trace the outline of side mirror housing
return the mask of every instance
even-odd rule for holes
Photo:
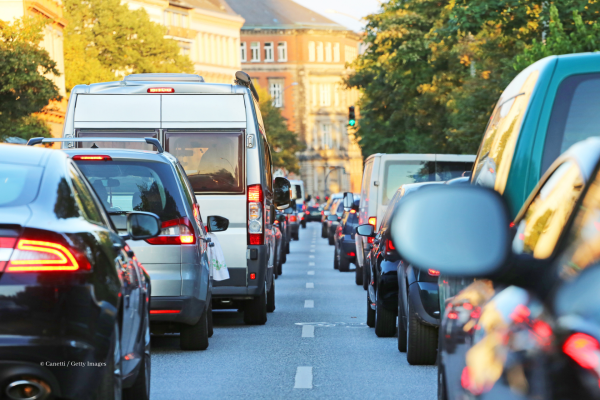
[[[229,221],[228,219],[220,216],[208,216],[207,220],[208,224],[209,232],[213,233],[216,232],[222,232],[227,230],[228,229]]]
[[[408,196],[398,207],[391,224],[392,239],[398,251],[407,262],[420,269],[433,269],[450,276],[484,277],[497,273],[506,265],[510,255],[509,215],[503,200],[497,192],[477,186],[440,185],[426,190],[420,190]]]
[[[287,209],[290,205],[291,200],[290,197],[291,183],[285,178],[281,177],[277,177],[274,181],[273,187],[274,193],[274,201],[275,207],[279,210]]]
[[[368,224],[364,224],[356,227],[356,233],[361,236],[372,237],[374,237],[374,229],[373,225]]]
[[[158,236],[161,230],[162,223],[159,217],[155,214],[147,212],[141,212],[135,211],[128,214],[127,219],[127,232],[132,240],[143,240]]]
[[[349,211],[352,209],[354,202],[354,194],[350,192],[345,192],[343,196],[343,206],[345,211]]]

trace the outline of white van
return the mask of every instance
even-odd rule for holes
[[[417,154],[386,154],[378,153],[369,156],[365,162],[360,198],[359,215],[358,225],[367,224],[374,225],[376,232],[389,202],[399,187],[404,184],[433,181],[446,181],[461,176],[466,172],[471,171],[476,155]],[[368,253],[368,238],[363,236],[355,235],[357,267],[357,283],[365,285],[363,269],[364,261]]]
[[[292,189],[291,194],[291,198],[295,200],[297,207],[299,223],[305,228],[306,226],[306,221],[304,217],[305,215],[305,198],[304,185],[302,180],[290,180],[291,188]]]
[[[251,324],[265,324],[266,312],[274,309],[273,251],[274,241],[271,225],[275,207],[271,155],[258,105],[258,96],[247,74],[240,71],[235,74],[235,84],[206,84],[201,76],[188,74],[139,74],[127,76],[121,81],[75,86],[71,93],[62,137],[148,137],[157,138],[165,150],[177,158],[188,177],[203,215],[220,215],[230,220],[228,231],[217,233],[229,271],[230,279],[213,283],[213,308],[243,308],[245,322]],[[153,150],[150,145],[106,141],[92,144],[96,147],[123,147]],[[183,285],[170,295],[184,296],[190,285]],[[75,147],[74,142],[66,142],[63,147]],[[146,263],[147,268],[152,276],[152,264]],[[91,146],[91,142],[76,146]],[[182,269],[182,280],[186,272]]]

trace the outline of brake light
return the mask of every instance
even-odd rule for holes
[[[452,311],[450,311],[447,315],[449,319],[455,320],[458,319],[458,314],[456,312]]]
[[[368,220],[368,224],[369,224],[375,227],[376,225],[376,221],[377,221],[376,217],[369,217]]]
[[[289,218],[290,222],[295,222],[297,221],[297,217],[294,215],[290,215]]]
[[[4,272],[3,271],[7,263],[10,259],[11,254],[14,247],[16,243],[17,239],[12,237],[0,237],[0,272]]]
[[[196,243],[195,231],[191,222],[186,216],[182,218],[176,219],[163,222],[161,228],[161,232],[159,236],[145,240],[149,243],[155,245],[169,245],[192,244]]]
[[[86,257],[82,254],[71,250],[65,240],[53,240],[51,241],[45,240],[19,239],[15,249],[6,267],[6,272],[52,272],[67,271],[90,270],[91,266]]]
[[[152,93],[156,94],[157,93],[173,93],[175,92],[174,88],[158,87],[154,88],[151,88],[147,89],[147,93]]]
[[[256,278],[256,274],[254,273],[250,273],[250,278],[251,280],[255,280]]]
[[[440,275],[440,271],[439,271],[432,269],[428,269],[428,274],[432,276],[438,276]]]
[[[112,161],[111,157],[107,155],[76,155],[72,157],[74,161]]]
[[[388,250],[396,250],[396,249],[391,239],[388,239],[387,246],[388,244]]]
[[[582,367],[588,369],[596,369],[600,363],[599,355],[600,351],[600,345],[596,339],[586,334],[580,333],[575,333],[566,340],[563,346],[563,352],[570,357]]]
[[[178,310],[150,310],[150,314],[178,314],[182,311]]]
[[[351,215],[352,214],[356,213],[356,210],[352,209],[350,211]]]
[[[374,237],[369,237],[368,236],[367,241],[369,244],[373,244],[374,242]]]
[[[323,216],[324,215],[324,211],[321,211],[321,215]]]
[[[355,252],[348,252],[347,255],[351,257],[354,257],[356,255]]]
[[[261,185],[252,185],[248,187],[248,244],[253,245],[264,245],[263,220],[263,201],[264,197]]]

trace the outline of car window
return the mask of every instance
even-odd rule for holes
[[[600,114],[598,110],[600,106],[600,73],[571,76],[565,79],[560,85],[556,95],[548,128],[543,159],[543,170],[547,169],[555,159],[572,145],[589,137],[599,136],[598,126],[600,126]]]
[[[201,195],[212,193],[221,193],[240,194],[245,192],[245,186],[243,181],[244,173],[244,152],[243,134],[239,132],[221,132],[217,133],[199,132],[171,132],[167,131],[165,135],[166,139],[166,150],[172,154],[179,160],[187,175],[195,193]]]
[[[384,183],[382,204],[387,205],[399,187],[404,184],[432,181],[436,181],[435,174],[435,163],[424,161],[395,161],[391,160],[385,162],[384,169]]]
[[[77,130],[76,136],[83,138],[88,137],[119,138],[137,138],[139,139],[148,137],[153,138],[158,138],[158,130],[153,130],[143,131],[133,130],[116,132],[112,132],[91,130]],[[111,142],[107,141],[101,142],[76,142],[76,148],[93,148],[94,146],[104,148],[134,149],[151,151],[156,150],[153,145],[142,142],[119,142],[115,141]]]
[[[264,152],[265,158],[264,163],[266,171],[266,183],[269,190],[272,190],[273,177],[272,174],[272,162],[270,149],[267,141],[261,134],[261,139],[263,143],[264,148]]]
[[[494,189],[502,194],[505,188],[522,122],[528,106],[530,98],[538,78],[540,71],[534,70],[530,72],[524,71],[529,74],[525,80],[518,76],[513,82],[523,81],[517,93],[511,97],[506,99],[502,97],[495,109],[489,122],[482,141],[475,164],[475,169],[472,181],[477,184]],[[512,82],[507,91],[513,84]]]
[[[373,165],[373,159],[370,159],[365,166],[362,182],[361,195],[361,200],[362,198],[364,202],[368,200],[368,195],[370,184],[370,178],[372,173]]]
[[[4,207],[17,206],[27,204],[35,199],[39,190],[43,169],[42,167],[23,165],[0,163],[0,207]]]
[[[400,198],[404,195],[404,188],[400,187],[402,188],[397,189],[393,196],[385,213],[382,219],[380,226],[380,231],[387,227],[389,221],[395,210]]]
[[[105,226],[108,226],[99,209],[99,205],[95,202],[97,201],[95,197],[88,188],[85,182],[85,178],[80,175],[76,168],[72,165],[69,166],[69,174],[72,182],[76,200],[83,217],[87,220],[93,223]]]
[[[579,168],[576,163],[568,161],[560,165],[549,178],[529,205],[522,218],[518,223],[517,232],[513,241],[513,249],[516,254],[529,254],[538,259],[544,259],[551,256],[562,232],[572,212],[575,203],[578,199],[584,185],[584,181]]]

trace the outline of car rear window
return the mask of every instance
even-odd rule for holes
[[[244,177],[244,149],[243,134],[239,132],[202,133],[196,132],[166,132],[166,150],[178,158],[187,175],[195,193],[199,195],[213,193],[240,194],[245,192]]]
[[[43,169],[42,167],[24,165],[0,163],[0,207],[7,207],[28,204],[36,198],[40,185]]]
[[[111,161],[107,162],[87,161],[75,161],[80,169],[89,181],[109,214],[113,216],[133,211],[143,211],[155,213],[164,221],[178,219],[186,215],[177,181],[172,166],[166,163],[145,161]],[[117,218],[112,219],[120,230],[121,221]]]

